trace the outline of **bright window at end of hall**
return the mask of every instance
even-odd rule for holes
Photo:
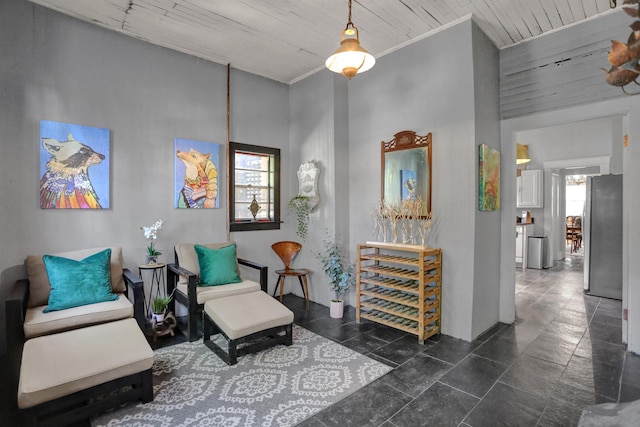
[[[280,161],[280,149],[236,143],[230,143],[230,163],[231,169],[230,180],[231,196],[230,205],[231,231],[239,231],[269,229],[280,229],[279,169]]]

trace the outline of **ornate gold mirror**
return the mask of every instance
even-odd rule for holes
[[[382,202],[388,206],[403,208],[412,217],[426,217],[431,211],[431,197],[432,177],[431,156],[432,136],[431,132],[424,136],[419,136],[413,131],[403,131],[394,135],[394,139],[388,142],[382,141],[381,145],[382,149],[381,157],[382,169]]]

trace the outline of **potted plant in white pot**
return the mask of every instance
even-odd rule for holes
[[[164,296],[159,295],[155,297],[152,301],[151,305],[152,311],[152,322],[156,324],[160,324],[164,322],[165,317],[167,308],[172,299],[172,295]]]
[[[354,284],[353,270],[353,266],[349,264],[343,252],[341,247],[337,242],[335,236],[331,235],[327,233],[323,241],[323,248],[322,252],[318,253],[317,257],[321,262],[323,269],[329,280],[329,286],[335,293],[335,297],[331,302],[330,315],[334,318],[342,318],[343,314],[344,304],[342,297]]]

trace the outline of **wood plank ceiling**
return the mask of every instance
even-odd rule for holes
[[[347,22],[348,0],[30,0],[35,3],[73,17],[158,45],[239,69],[285,83],[292,83],[323,68],[325,60],[339,45],[341,34]],[[610,0],[355,0],[353,4],[352,21],[359,28],[361,45],[376,57],[380,56],[470,14],[499,49],[562,27],[570,25],[610,10]]]

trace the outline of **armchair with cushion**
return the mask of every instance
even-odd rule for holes
[[[88,418],[98,412],[130,400],[141,400],[146,403],[154,398],[151,377],[153,353],[143,333],[145,325],[143,282],[123,267],[122,249],[118,247],[91,249],[47,255],[30,255],[25,262],[29,278],[16,281],[6,301],[7,335],[10,352],[22,356],[19,372],[17,402],[27,424],[61,425]],[[133,295],[133,304],[128,298],[129,288]]]
[[[18,280],[12,288],[6,301],[6,310],[9,348],[14,348],[27,339],[92,325],[131,317],[135,318],[142,330],[145,324],[143,284],[140,278],[123,268],[122,251],[120,247],[111,247],[111,266],[110,271],[112,292],[117,295],[117,299],[91,304],[49,311],[50,285],[46,267],[42,255],[29,255],[25,261],[28,275],[27,279]],[[108,248],[90,249],[53,254],[58,257],[78,260],[82,260]],[[127,296],[130,287],[134,303],[130,302]]]
[[[212,244],[201,244],[185,243],[175,246],[175,264],[167,265],[167,292],[174,295],[169,308],[175,312],[175,301],[187,307],[187,336],[190,342],[199,338],[198,327],[198,321],[202,316],[202,310],[206,301],[224,297],[263,290],[267,293],[268,267],[248,260],[237,258],[235,241]],[[258,271],[260,283],[250,280],[243,280],[240,276],[241,266],[250,268]]]

